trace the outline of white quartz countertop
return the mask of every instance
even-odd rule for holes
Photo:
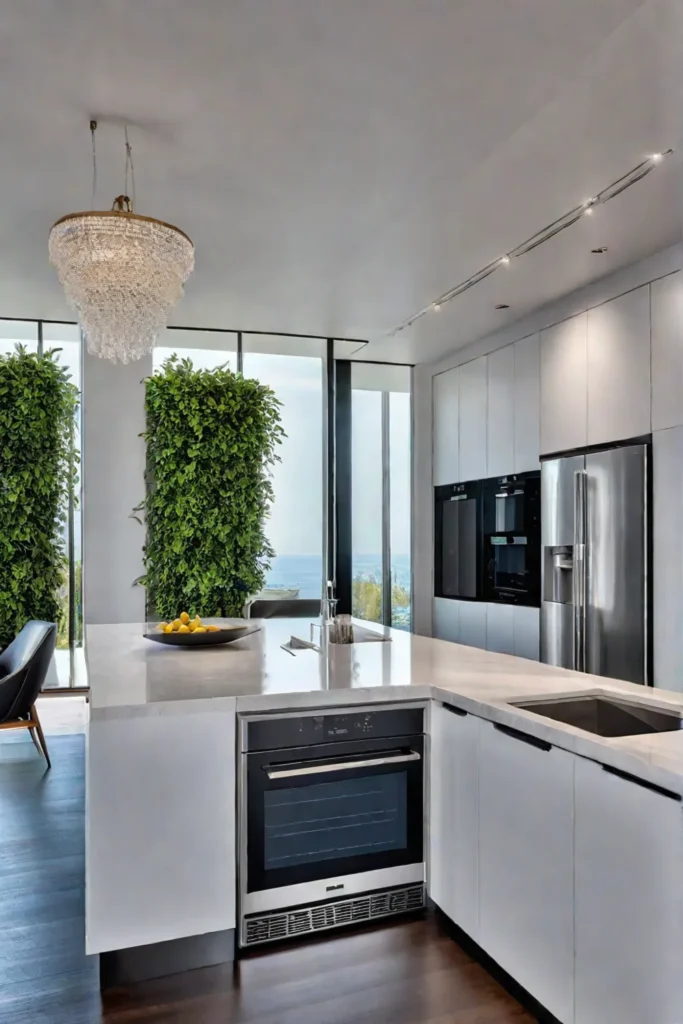
[[[188,649],[166,646],[144,639],[143,624],[90,625],[86,627],[86,657],[91,698],[91,719],[189,713],[221,704],[221,698],[236,698],[238,713],[431,698],[455,705],[489,720],[514,727],[560,747],[630,773],[639,778],[683,794],[683,731],[615,739],[600,737],[508,705],[509,701],[591,692],[619,693],[628,700],[683,711],[683,694],[645,688],[377,626],[370,627],[391,641],[329,646],[327,655],[304,649],[293,656],[280,648],[293,635],[308,639],[309,620],[272,619],[256,622],[260,631],[229,645]]]

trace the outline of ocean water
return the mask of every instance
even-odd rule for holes
[[[320,598],[322,588],[322,555],[279,555],[273,559],[266,586],[274,588],[299,588],[299,598]],[[379,577],[381,573],[381,555],[358,555],[353,558],[353,577],[370,575]],[[392,573],[395,580],[404,587],[410,589],[410,555],[392,555]]]

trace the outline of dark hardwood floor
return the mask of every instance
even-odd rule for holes
[[[96,962],[84,956],[84,807],[83,736],[49,737],[53,768],[47,774],[31,742],[0,744],[0,1024],[288,1024],[532,1024],[533,1019],[488,974],[444,932],[435,916],[252,954],[237,965],[195,971],[110,993],[101,1005]]]

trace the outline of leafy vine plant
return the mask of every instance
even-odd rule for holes
[[[61,623],[63,613],[59,595],[67,568],[67,556],[64,538],[70,488],[75,491],[79,458],[74,445],[74,427],[79,395],[66,368],[59,363],[57,348],[39,355],[28,351],[25,346],[17,345],[14,352],[0,356],[0,571],[0,647],[5,647],[31,618]]]
[[[264,530],[273,500],[272,467],[279,460],[278,448],[285,436],[280,420],[280,403],[271,388],[223,367],[214,370],[194,369],[192,361],[173,355],[145,383],[147,469],[146,474],[146,498],[134,512],[143,512],[147,531],[144,553],[145,575],[138,580],[146,587],[148,614],[171,619],[184,610],[193,615],[225,617],[240,616],[247,600],[263,588],[274,552]]]

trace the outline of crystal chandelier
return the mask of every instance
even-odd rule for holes
[[[57,272],[69,302],[76,311],[90,352],[97,356],[127,363],[151,351],[158,336],[183,293],[183,287],[194,267],[194,247],[188,236],[172,225],[134,212],[133,204],[127,194],[116,197],[111,211],[92,211],[69,214],[54,223],[49,235],[49,258]],[[126,138],[126,173],[131,160],[130,147]],[[94,164],[94,190],[97,170]]]

